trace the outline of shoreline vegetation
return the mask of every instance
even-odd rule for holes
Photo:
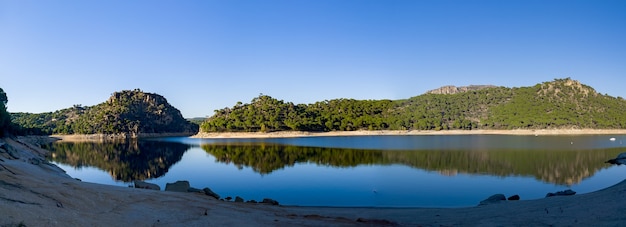
[[[590,193],[567,196],[558,196],[534,200],[506,201],[483,205],[463,208],[378,208],[278,206],[220,201],[208,196],[191,193],[160,191],[87,183],[72,178],[59,168],[44,160],[49,151],[39,148],[42,143],[49,142],[51,137],[20,137],[0,139],[0,210],[3,210],[0,226],[65,226],[69,225],[80,226],[99,225],[108,226],[121,224],[144,226],[182,226],[225,226],[274,226],[279,225],[296,226],[352,226],[361,225],[392,226],[434,226],[479,225],[487,226],[502,225],[518,226],[522,225],[615,226],[626,221],[623,215],[626,205],[621,199],[626,191],[626,180],[605,189]]]

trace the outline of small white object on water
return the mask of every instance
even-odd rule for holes
[[[616,141],[616,138],[613,137],[613,138],[608,139],[611,141]]]

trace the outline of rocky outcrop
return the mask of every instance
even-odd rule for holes
[[[518,195],[514,195],[509,197],[506,199],[510,201],[513,200],[520,200],[520,196]]]
[[[204,194],[204,191],[201,189],[199,189],[191,187],[189,188],[188,188],[187,192],[198,193]]]
[[[560,191],[553,193],[549,193],[545,196],[547,197],[558,196],[566,196],[575,195],[576,193],[576,192],[570,189],[562,191]]]
[[[261,203],[263,203],[273,205],[279,205],[279,202],[275,200],[268,198],[264,198]]]
[[[190,183],[187,181],[177,181],[173,183],[166,183],[166,186],[165,191],[182,192],[186,192],[202,194],[206,195],[219,200],[221,196],[211,190],[210,188],[206,187],[202,189],[194,188],[195,187],[190,187]],[[239,197],[236,198],[241,199],[241,202],[243,202],[243,199]]]
[[[495,194],[480,202],[479,205],[486,205],[495,203],[499,203],[499,202],[507,200],[506,199],[506,197],[502,194]]]
[[[17,159],[19,159],[19,156],[18,156],[16,151],[9,145],[3,142],[0,142],[0,157],[12,160]]]
[[[134,187],[137,188],[145,189],[156,190],[160,190],[160,186],[155,184],[149,183],[142,181],[134,181]]]
[[[493,88],[497,86],[491,85],[473,85],[457,87],[456,86],[448,85],[449,86],[444,86],[437,89],[434,89],[426,92],[426,94],[453,94],[471,91],[474,91],[489,88]]]
[[[105,102],[94,106],[85,106],[75,105],[74,107],[51,112],[38,114],[22,113],[12,114],[13,121],[18,125],[24,127],[25,132],[41,134],[80,135],[112,135],[101,137],[102,140],[114,139],[118,140],[122,139],[172,135],[181,135],[188,136],[196,134],[199,130],[198,125],[191,123],[183,117],[179,110],[168,103],[164,96],[153,93],[149,93],[136,89],[116,92]],[[38,119],[37,122],[31,119]]]
[[[236,196],[234,202],[244,202],[244,199],[242,197],[238,196]]]
[[[217,194],[207,187],[206,186],[203,190],[205,194],[212,197],[216,199],[220,199],[220,195]]]
[[[166,183],[166,186],[165,191],[184,192],[188,192],[190,185],[188,181],[177,181],[173,183]]]

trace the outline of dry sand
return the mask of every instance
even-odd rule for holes
[[[193,193],[169,192],[111,186],[82,182],[71,178],[59,168],[44,161],[43,156],[48,152],[30,143],[33,139],[25,138],[17,139],[0,139],[6,149],[0,149],[0,226],[17,226],[21,224],[28,226],[351,226],[355,225],[378,226],[392,225],[409,226],[618,226],[626,224],[626,180],[606,189],[591,193],[571,196],[552,197],[538,200],[504,201],[495,204],[464,208],[444,208],[440,209],[424,208],[394,209],[390,208],[339,208],[275,206],[260,204],[249,204],[219,201],[207,196]]]

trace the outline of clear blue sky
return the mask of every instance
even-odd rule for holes
[[[74,104],[93,105],[103,102],[115,91],[138,88],[163,95],[187,117],[212,116],[213,110],[233,106],[237,101],[248,102],[261,93],[296,103],[308,103],[337,98],[374,99],[400,99],[412,97],[444,85],[490,84],[511,87],[529,86],[556,78],[570,77],[610,95],[626,98],[626,1],[525,0],[521,1],[445,0],[308,0],[138,1],[0,0],[0,86],[9,96],[8,111],[13,112],[47,112],[69,107]]]

